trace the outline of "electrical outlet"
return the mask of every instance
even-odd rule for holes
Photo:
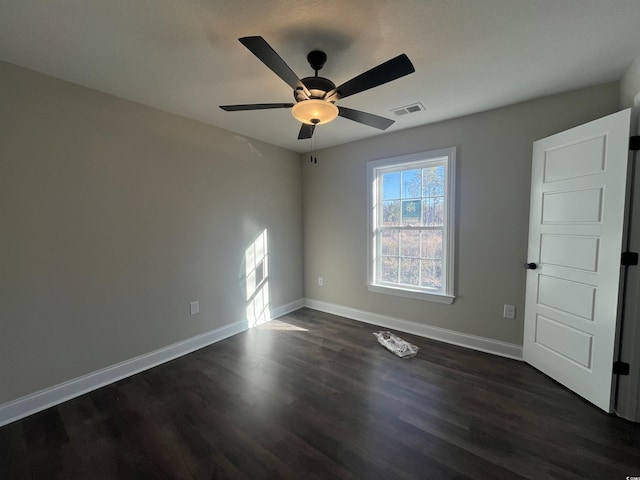
[[[512,305],[505,304],[503,310],[503,317],[507,319],[515,319],[516,313],[516,306]]]
[[[324,285],[324,281],[322,276],[318,277],[318,285],[322,287]]]
[[[197,301],[195,301],[190,303],[190,314],[193,315],[198,314],[199,312],[199,302]]]

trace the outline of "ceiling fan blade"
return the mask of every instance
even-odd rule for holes
[[[301,139],[308,139],[312,138],[315,129],[315,125],[305,124],[303,123],[300,130],[298,137],[299,141]]]
[[[266,41],[260,36],[239,37],[239,41],[270,69],[293,89],[302,89],[309,98],[311,94],[298,77],[284,61]]]
[[[328,93],[324,98],[327,99],[336,94],[338,98],[343,98],[378,86],[415,72],[415,68],[405,53],[400,55],[369,70],[359,75],[337,87],[334,91]]]
[[[269,109],[286,108],[290,108],[295,104],[291,103],[265,103],[261,104],[251,104],[229,105],[223,105],[219,107],[226,111],[233,111],[256,110]]]
[[[379,129],[384,130],[390,126],[396,121],[383,117],[361,111],[339,106],[339,116]]]

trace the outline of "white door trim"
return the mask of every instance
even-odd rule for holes
[[[615,409],[616,415],[631,421],[640,422],[640,266],[636,266],[629,269],[627,285],[627,296],[624,314],[624,322],[620,356],[622,361],[630,364],[630,373],[626,376],[617,376],[618,388]],[[637,163],[640,159],[640,153],[630,152],[630,157],[635,155],[635,159],[630,158],[630,162],[635,162],[635,187],[634,198],[630,199],[632,203],[632,210],[630,222],[630,238],[627,249],[636,252],[640,250],[640,167]],[[632,110],[632,125],[631,130],[636,135],[640,135],[640,106]]]

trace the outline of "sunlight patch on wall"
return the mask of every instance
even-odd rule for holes
[[[249,329],[265,323],[271,320],[270,313],[268,273],[268,253],[267,230],[265,229],[260,234],[245,251],[246,298],[247,302],[246,313]]]

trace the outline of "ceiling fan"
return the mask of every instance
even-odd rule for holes
[[[300,79],[266,41],[260,36],[239,37],[239,41],[269,68],[292,88],[296,103],[274,103],[223,105],[219,107],[226,111],[261,110],[266,109],[291,108],[293,116],[303,123],[297,139],[308,139],[312,137],[316,125],[327,123],[333,120],[338,116],[379,129],[384,130],[394,123],[393,120],[365,112],[335,105],[336,101],[397,79],[414,72],[414,67],[406,54],[402,54],[383,63],[353,78],[337,87],[331,80],[317,75],[325,64],[327,56],[323,51],[314,50],[308,54],[307,59],[316,75]]]

